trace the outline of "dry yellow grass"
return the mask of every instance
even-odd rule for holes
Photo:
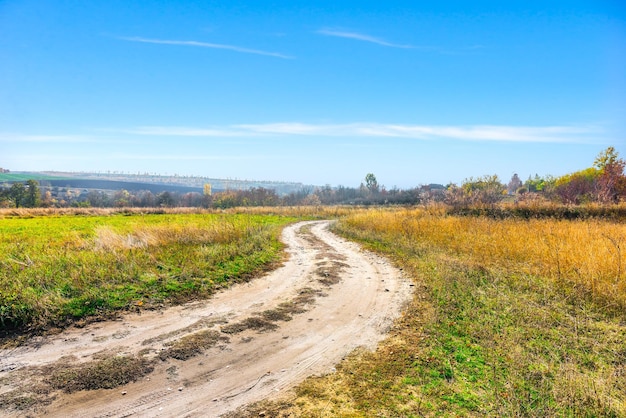
[[[283,216],[322,218],[335,218],[348,215],[364,209],[351,206],[268,206],[266,207],[240,207],[225,209],[210,209],[191,207],[163,208],[16,208],[0,208],[0,219],[4,218],[71,215],[78,216],[106,216],[118,214],[211,214],[219,213],[264,215],[269,214]]]
[[[406,241],[414,247],[430,246],[444,250],[487,268],[505,268],[509,273],[535,276],[552,280],[567,289],[579,291],[591,295],[594,299],[614,308],[626,308],[626,225],[618,222],[597,219],[577,220],[533,219],[528,220],[516,219],[495,220],[483,217],[469,217],[447,216],[441,210],[409,209],[405,210],[371,210],[352,215],[344,221],[357,229],[365,228]]]

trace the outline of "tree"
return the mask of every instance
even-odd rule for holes
[[[470,198],[470,202],[474,204],[493,204],[501,200],[506,189],[506,188],[500,181],[497,175],[486,175],[476,179],[470,178],[465,181],[462,185],[462,189]]]
[[[553,192],[564,203],[576,204],[594,201],[605,203],[616,203],[626,195],[626,177],[623,172],[626,166],[626,161],[620,158],[614,147],[608,147],[607,149],[599,153],[595,159],[592,167],[560,177],[554,182]]]
[[[170,192],[165,191],[157,195],[157,205],[161,207],[173,207],[175,202],[174,198]]]
[[[554,192],[560,199],[563,203],[570,204],[578,204],[593,200],[593,196],[594,186],[600,173],[596,169],[592,167],[573,173],[559,177],[555,182]]]
[[[606,203],[615,202],[619,201],[620,197],[626,195],[626,177],[623,172],[626,166],[626,161],[620,158],[618,154],[613,147],[609,147],[599,154],[594,161],[594,166],[598,171],[599,174],[595,183],[595,196],[598,201]]]
[[[618,154],[614,147],[610,146],[605,150],[599,153],[594,162],[593,166],[601,172],[605,170],[607,166],[622,163],[620,164],[624,164],[623,160],[619,158]]]
[[[118,191],[113,195],[114,205],[117,207],[126,207],[131,206],[131,196],[130,194],[127,190],[123,189]]]
[[[22,206],[26,196],[26,189],[24,183],[13,183],[10,189],[9,195],[14,204],[17,209]]]
[[[27,180],[24,202],[24,206],[32,208],[40,206],[41,202],[41,194],[39,184],[36,180]]]
[[[519,188],[520,189],[523,185],[523,184],[519,177],[517,173],[514,173],[510,181],[507,186],[507,190],[509,194],[515,194]]]
[[[0,187],[0,208],[5,208],[10,207],[12,206],[12,202],[10,194],[10,189],[8,188]]]
[[[300,202],[300,204],[306,206],[317,206],[321,205],[321,201],[319,197],[315,194],[310,194],[303,198]]]
[[[543,191],[546,185],[546,179],[545,179],[541,177],[537,174],[536,173],[533,179],[530,175],[529,177],[524,184],[524,185],[527,189],[530,192],[539,192]]]
[[[374,194],[378,193],[379,189],[379,186],[376,178],[374,174],[372,173],[368,173],[365,178],[365,185],[368,190],[369,190],[370,194]]]
[[[142,191],[140,191],[136,196],[137,204],[142,207],[155,207],[156,205],[156,198],[154,194],[150,191],[146,190]]]
[[[54,206],[57,202],[53,197],[51,192],[50,190],[46,190],[44,194],[42,205],[45,207],[50,207]]]
[[[110,198],[107,194],[102,191],[95,190],[91,190],[87,195],[86,199],[89,203],[90,206],[95,207],[108,207],[111,203]],[[118,194],[117,198],[121,199],[123,196]]]

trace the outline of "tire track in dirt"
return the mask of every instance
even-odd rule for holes
[[[42,370],[64,361],[73,364],[88,363],[103,354],[137,356],[152,362],[154,370],[139,380],[113,389],[83,390],[72,393],[51,391],[45,399],[48,404],[29,406],[21,410],[0,407],[0,413],[11,416],[118,417],[134,416],[187,417],[219,416],[249,403],[283,394],[308,376],[332,372],[334,365],[356,348],[374,349],[412,295],[409,281],[402,278],[401,273],[384,260],[333,234],[328,229],[330,221],[299,222],[284,229],[282,237],[290,257],[283,266],[271,273],[245,284],[237,285],[216,295],[212,299],[167,309],[162,311],[128,315],[121,320],[95,324],[38,340],[16,350],[0,350],[0,381],[3,385],[2,393],[25,391],[42,383]],[[189,338],[197,337],[200,333],[220,335],[188,356],[171,357],[172,348]]]

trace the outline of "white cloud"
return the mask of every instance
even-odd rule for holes
[[[374,37],[366,34],[327,29],[321,29],[316,32],[319,34],[336,37],[346,38],[353,39],[361,41],[368,42],[384,46],[396,48],[411,49],[415,48],[414,46],[391,43],[379,38]]]
[[[140,127],[118,130],[110,130],[113,132],[118,132],[136,135],[163,136],[202,137],[235,137],[250,136],[254,135],[254,132],[234,129],[232,127],[218,128],[199,128],[191,127],[169,126],[140,126]]]
[[[236,52],[252,54],[275,57],[285,59],[293,59],[293,57],[279,53],[253,49],[231,45],[210,43],[197,41],[164,40],[158,39],[152,39],[140,37],[118,37],[117,39],[134,42],[157,44],[171,45],[190,46],[206,48],[231,50]]]
[[[143,135],[206,137],[243,137],[276,135],[281,136],[349,137],[386,137],[425,140],[450,139],[469,141],[528,142],[576,143],[587,142],[595,139],[603,133],[599,128],[584,126],[522,126],[488,125],[455,126],[437,125],[414,125],[367,123],[335,124],[311,124],[295,122],[288,123],[244,124],[205,128],[181,127],[166,127],[152,126],[123,130],[124,133]]]

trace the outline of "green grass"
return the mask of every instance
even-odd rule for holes
[[[117,214],[110,216],[48,216],[0,218],[0,332],[39,330],[52,326],[62,326],[70,322],[98,316],[106,316],[120,310],[149,308],[209,296],[217,289],[245,279],[280,259],[282,246],[278,239],[281,227],[295,219],[281,216],[230,214]]]
[[[582,286],[573,290],[557,280],[526,272],[515,262],[517,253],[498,248],[521,240],[531,242],[522,232],[493,238],[493,230],[502,226],[501,221],[492,221],[484,231],[474,225],[472,239],[459,243],[467,218],[452,218],[445,214],[427,214],[425,222],[417,224],[419,213],[371,210],[346,217],[337,224],[336,232],[390,258],[414,280],[415,297],[375,352],[356,352],[339,364],[337,373],[308,379],[296,388],[296,397],[285,401],[255,405],[239,416],[252,417],[263,411],[277,417],[307,416],[368,417],[626,417],[626,315],[609,302],[615,298],[592,295]],[[576,234],[563,234],[561,244],[583,245]],[[486,242],[494,244],[495,238],[503,240],[492,248],[492,258],[477,249]],[[554,231],[568,230],[568,225],[554,220]],[[603,226],[590,220],[588,228]],[[520,257],[528,263],[533,263],[532,257]]]
[[[56,176],[52,176],[36,173],[0,173],[0,182],[25,182],[32,179],[37,181],[44,180],[49,180],[64,179],[67,177]]]

